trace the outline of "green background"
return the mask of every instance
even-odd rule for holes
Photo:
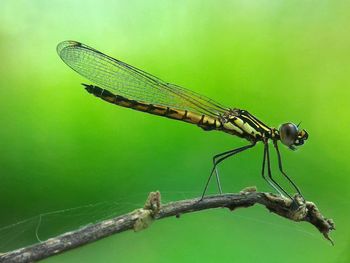
[[[256,206],[231,213],[223,209],[183,215],[180,219],[171,218],[160,221],[141,233],[125,232],[49,259],[43,262],[335,262],[350,262],[350,232],[349,221],[350,195],[349,76],[350,70],[349,1],[82,1],[2,1],[0,5],[0,188],[0,252],[36,242],[35,228],[42,239],[99,219],[127,212],[142,204],[149,191],[160,190],[165,201],[194,197],[200,194],[211,167],[211,156],[226,150],[245,145],[246,141],[218,132],[205,132],[195,126],[111,105],[95,98],[84,91],[80,82],[90,83],[68,68],[57,55],[55,49],[58,42],[69,39],[77,40],[147,71],[167,81],[181,85],[211,97],[227,106],[246,109],[274,128],[285,121],[301,122],[311,136],[304,146],[294,152],[281,147],[285,168],[302,189],[307,199],[315,201],[323,213],[336,221],[337,229],[332,235],[337,245],[333,247],[309,224],[292,222],[266,212],[264,208]],[[227,161],[220,168],[223,187],[226,192],[236,192],[247,186],[256,185],[261,191],[271,191],[260,176],[262,147],[261,143],[253,149]],[[274,170],[278,179],[276,159],[273,154]],[[213,183],[210,190],[213,194],[217,190]],[[44,213],[40,227],[37,220]],[[23,223],[13,224],[27,218]]]

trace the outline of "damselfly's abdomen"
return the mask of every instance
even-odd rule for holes
[[[106,90],[96,86],[83,84],[88,92],[106,101],[120,106],[129,108],[140,111],[173,119],[195,124],[204,129],[205,130],[218,130],[222,129],[223,124],[216,118],[211,117],[204,114],[199,114],[186,110],[182,110],[159,105],[156,105],[128,99],[122,96],[114,94]]]

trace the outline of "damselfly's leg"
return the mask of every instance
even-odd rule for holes
[[[215,167],[215,173],[218,189],[220,194],[222,194],[222,189],[220,181],[219,174],[218,170],[215,164],[216,164],[216,160],[220,157],[228,154],[232,152],[233,151],[238,150],[236,149],[228,151],[215,155],[213,158],[213,167]]]
[[[218,188],[220,194],[224,193],[222,192],[222,188],[221,185],[218,171],[217,166],[215,169],[215,175]],[[215,161],[213,158],[213,165],[215,165]]]
[[[278,163],[280,172],[282,173],[293,186],[299,195],[303,197],[303,196],[299,188],[298,187],[291,179],[283,170],[281,157],[279,149],[277,143],[277,141],[274,141],[274,147],[275,147],[278,159]]]
[[[283,196],[282,192],[267,178],[266,179],[265,172],[265,166],[267,153],[266,148],[264,143],[264,153],[263,157],[262,172],[262,176],[265,181],[273,188],[281,195]]]
[[[255,147],[255,143],[235,149],[219,154],[215,156],[214,157],[214,165],[209,176],[207,181],[202,195],[201,200],[203,199],[207,190],[208,186],[213,174],[216,170],[218,164],[219,164],[226,159],[236,154],[253,147],[254,145]],[[220,187],[221,189],[221,186]]]
[[[222,191],[221,182],[220,184],[220,179],[219,175],[218,168],[216,165],[217,159],[221,157],[221,158],[225,155],[227,155],[233,152],[234,151],[239,150],[239,148],[237,149],[231,150],[218,154],[213,157],[213,167],[216,169],[214,170],[217,184],[219,192],[220,194],[224,193]]]
[[[272,185],[270,181],[269,184],[275,189],[283,196],[284,195],[280,192],[282,191],[285,194],[290,198],[293,199],[277,182],[273,179],[271,171],[270,159],[268,143],[267,141],[265,142],[264,143],[264,160],[266,156],[266,159],[268,167],[268,174],[269,178],[273,183]],[[278,191],[277,188],[279,189]],[[276,185],[277,187],[275,187]]]

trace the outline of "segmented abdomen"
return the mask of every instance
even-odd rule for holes
[[[136,110],[177,120],[179,120],[197,125],[205,130],[218,130],[222,129],[222,125],[221,121],[215,118],[205,115],[200,115],[186,110],[174,109],[169,107],[158,105],[149,104],[134,100],[130,100],[126,98],[112,93],[108,91],[97,86],[83,84],[88,92],[108,102],[124,107],[130,108]]]

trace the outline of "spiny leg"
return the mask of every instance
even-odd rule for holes
[[[214,165],[209,176],[207,181],[202,195],[201,200],[203,199],[207,190],[208,186],[213,174],[216,169],[217,165],[219,164],[226,159],[234,155],[252,147],[255,146],[255,141],[253,144],[245,146],[222,153],[215,156],[213,157],[215,158]],[[220,187],[221,189],[221,186]]]
[[[283,170],[281,157],[279,149],[277,143],[277,141],[274,141],[274,147],[275,147],[278,159],[278,163],[280,172],[282,173],[293,186],[297,192],[302,198],[303,196],[299,188],[298,187],[291,179]]]
[[[293,200],[293,199],[279,184],[273,179],[271,171],[270,159],[269,152],[268,142],[264,142],[264,146],[266,150],[266,158],[268,166],[268,175],[270,179],[275,185],[276,186],[291,199]],[[278,192],[281,194],[281,193],[279,190]]]

